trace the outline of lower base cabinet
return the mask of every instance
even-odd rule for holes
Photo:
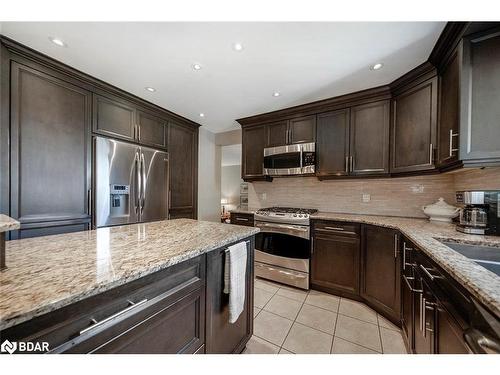
[[[48,342],[50,353],[92,353],[165,354],[238,353],[242,351],[253,332],[253,250],[254,241],[252,237],[246,239],[248,252],[246,275],[246,297],[244,309],[236,323],[230,324],[228,320],[228,295],[224,294],[224,270],[226,247],[217,249],[193,259],[188,260],[126,284],[53,311],[20,324],[0,331],[0,341]]]

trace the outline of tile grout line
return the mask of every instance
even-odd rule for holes
[[[384,354],[384,348],[382,339],[381,334],[379,321],[378,316],[378,312],[377,314],[377,323],[379,335],[380,345],[382,354]]]
[[[308,290],[304,299],[304,300],[301,305],[294,320],[293,320],[292,324],[285,337],[280,348],[280,352],[282,348],[292,353],[297,354],[293,352],[292,351],[285,348],[283,348],[283,346],[287,339],[292,328],[295,323],[297,318],[305,303],[305,301],[309,295],[309,290]]]
[[[333,344],[336,336],[335,335],[337,329],[337,325],[339,313],[341,301],[342,301],[342,297],[340,297],[339,300],[339,304],[338,304],[336,316],[334,328],[332,342],[330,349],[330,354],[334,354],[332,352],[333,348]]]

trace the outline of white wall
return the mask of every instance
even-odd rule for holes
[[[217,222],[220,222],[220,199],[221,163],[220,146],[216,146],[215,139],[215,134],[200,126],[199,133],[199,149],[198,172],[198,219]]]
[[[244,182],[241,178],[241,165],[237,164],[239,165],[222,166],[221,173],[221,198],[224,198],[228,200],[228,204],[224,206],[229,210],[234,209],[239,205],[240,187],[241,182]]]

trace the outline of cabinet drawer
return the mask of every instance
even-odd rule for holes
[[[313,221],[313,229],[315,233],[320,234],[328,234],[353,236],[360,236],[360,224],[349,223],[334,221]]]
[[[230,216],[230,220],[231,224],[249,226],[254,226],[254,215],[252,214],[238,213],[231,213]]]
[[[2,331],[2,339],[7,338],[16,341],[45,341],[49,343],[49,349],[57,353],[70,352],[85,353],[93,351],[123,333],[164,311],[167,307],[176,303],[197,290],[204,289],[205,279],[205,255],[186,261],[123,285],[38,317],[14,327]],[[197,299],[204,299],[204,293]],[[194,310],[194,306],[190,306],[190,311]],[[202,344],[198,343],[197,348]]]

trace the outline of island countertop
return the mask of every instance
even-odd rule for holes
[[[415,244],[425,253],[446,271],[494,313],[500,318],[500,277],[442,243],[441,241],[450,242],[466,243],[470,244],[497,247],[500,253],[500,236],[471,235],[458,232],[455,228],[455,224],[449,223],[432,222],[426,219],[354,214],[348,214],[324,212],[318,212],[310,216],[314,220],[327,220],[363,223],[386,227],[398,230]]]
[[[11,217],[1,214],[0,215],[0,233],[3,232],[19,229],[20,227],[20,223],[16,220],[11,218]]]
[[[70,304],[118,286],[250,236],[259,232],[258,228],[215,223],[188,219],[178,219],[97,229],[89,231],[10,241],[6,242],[7,269],[0,272],[0,329],[4,329]]]

